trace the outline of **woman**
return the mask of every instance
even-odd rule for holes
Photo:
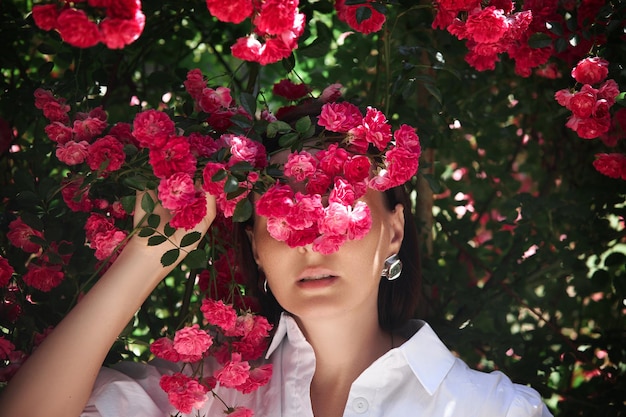
[[[265,297],[266,314],[278,324],[266,356],[273,365],[273,376],[268,384],[252,394],[243,395],[233,390],[218,390],[220,398],[228,405],[250,407],[259,416],[335,417],[342,416],[550,416],[538,394],[527,387],[516,385],[500,373],[486,374],[471,370],[447,350],[427,324],[412,319],[419,294],[419,270],[415,229],[402,187],[383,192],[369,189],[361,199],[369,208],[373,225],[363,239],[346,241],[336,252],[325,255],[313,250],[311,245],[292,247],[270,235],[266,226],[267,218],[257,214],[243,230],[243,263],[253,281],[260,280],[267,293]],[[174,266],[162,267],[159,260],[172,245],[148,246],[145,239],[135,234],[108,271],[25,363],[4,392],[0,404],[0,414],[13,417],[54,416],[164,416],[176,413],[158,384],[160,375],[172,370],[144,364],[123,364],[114,370],[100,367],[113,342],[151,292]],[[207,217],[194,229],[204,235],[217,215],[215,198],[207,197]],[[211,397],[196,415],[223,416],[224,404]],[[158,207],[163,225],[169,218],[169,212]],[[186,232],[179,231],[172,237],[175,244]],[[136,206],[135,220],[142,218],[141,208]]]

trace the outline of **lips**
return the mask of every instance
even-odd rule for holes
[[[333,278],[337,278],[336,277],[335,275],[325,274],[320,274],[322,275],[318,275],[306,277],[300,279],[299,282],[303,282],[316,281]]]
[[[306,283],[319,283],[332,280],[338,278],[338,274],[331,270],[324,268],[313,267],[309,267],[302,271],[297,278],[297,282],[301,284]]]

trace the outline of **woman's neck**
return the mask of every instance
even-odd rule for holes
[[[370,316],[346,314],[342,316],[329,319],[323,319],[317,318],[309,320],[296,318],[301,329],[314,350],[316,359],[316,369],[311,386],[311,398],[314,414],[319,417],[341,416],[345,407],[351,385],[357,377],[377,359],[389,350],[392,346],[392,339],[390,334],[382,330],[379,325],[377,315]]]

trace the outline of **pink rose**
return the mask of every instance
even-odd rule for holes
[[[292,233],[292,228],[286,217],[282,217],[272,216],[267,219],[266,228],[271,237],[279,241],[287,241],[290,237]]]
[[[206,298],[202,301],[201,310],[204,317],[209,324],[220,327],[222,329],[227,332],[235,326],[237,319],[237,313],[231,305],[227,305],[221,300],[215,300],[210,298]]]
[[[57,24],[58,12],[57,5],[53,4],[47,4],[43,5],[37,5],[33,6],[32,13],[33,18],[36,25],[40,28],[47,31],[51,30],[56,28]]]
[[[201,359],[213,343],[212,337],[205,331],[200,329],[198,324],[195,324],[190,327],[183,327],[175,333],[174,342],[174,348],[180,355],[182,361],[189,362],[195,362]]]
[[[320,253],[325,255],[330,254],[335,252],[344,244],[347,239],[347,235],[322,235],[316,238],[313,244],[313,250]]]
[[[283,184],[277,183],[272,186],[255,202],[256,212],[258,215],[267,216],[283,217],[289,215],[294,204],[294,193],[290,186]]]
[[[385,116],[382,112],[372,107],[368,107],[367,110],[366,115],[363,119],[362,124],[367,142],[374,144],[379,150],[384,150],[391,139],[391,126],[389,125]]]
[[[249,377],[250,367],[249,363],[246,361],[241,361],[241,355],[238,353],[233,353],[229,362],[221,369],[217,370],[214,375],[221,385],[228,388],[234,388],[246,382]]]
[[[421,147],[419,138],[415,131],[415,129],[409,125],[403,124],[394,133],[394,137],[396,141],[396,145],[400,147],[405,148],[411,152],[419,156],[421,153]]]
[[[324,217],[320,219],[319,230],[321,234],[336,235],[346,235],[350,219],[350,215],[349,211],[350,207],[337,202],[330,202],[327,207],[324,208]]]
[[[609,62],[602,58],[598,57],[590,57],[581,60],[571,71],[571,75],[578,83],[585,84],[595,84],[603,81],[608,76],[608,68]]]
[[[254,62],[258,62],[260,60],[263,46],[256,38],[255,36],[251,35],[250,36],[242,37],[238,38],[236,42],[231,47],[231,52],[234,57],[242,60]]]
[[[137,114],[133,122],[133,135],[137,140],[141,147],[154,148],[159,148],[166,144],[168,138],[175,133],[175,126],[173,122],[166,113],[155,110],[147,110]]]
[[[598,98],[606,99],[611,107],[615,102],[616,97],[618,96],[620,92],[618,84],[612,79],[608,79],[602,84],[597,91]]]
[[[294,179],[298,182],[302,182],[313,174],[316,169],[317,161],[311,154],[306,151],[297,151],[289,154],[288,159],[284,166],[284,173],[286,176]]]
[[[172,210],[179,210],[192,201],[195,197],[196,192],[193,178],[187,173],[178,172],[165,179],[161,180],[158,187],[158,196],[164,208]]]
[[[581,91],[573,94],[569,103],[569,108],[576,117],[582,118],[586,118],[591,116],[594,107],[597,100],[596,95],[591,91]]]
[[[248,17],[252,15],[253,9],[253,5],[252,0],[206,0],[208,11],[219,20],[225,22],[236,23],[240,23]]]
[[[229,167],[239,162],[247,162],[256,168],[261,169],[267,167],[267,158],[265,148],[260,142],[254,141],[244,136],[234,135],[223,135],[222,138],[224,140],[229,144],[231,155],[229,162]]]
[[[266,364],[251,369],[249,377],[247,381],[241,385],[237,387],[238,390],[245,394],[252,392],[258,389],[258,388],[267,384],[271,378],[273,369],[271,364]]]
[[[113,172],[120,169],[125,160],[126,154],[124,153],[123,144],[118,141],[115,137],[108,135],[97,140],[89,146],[87,160],[88,165],[93,170],[102,170],[105,172]]]
[[[354,184],[363,181],[369,177],[371,170],[372,165],[371,160],[367,157],[363,155],[353,155],[348,158],[345,163],[343,167],[343,172],[346,179],[350,182]]]
[[[104,131],[107,126],[107,122],[98,118],[88,117],[82,120],[76,120],[74,121],[72,130],[74,134],[77,141],[81,141],[82,140],[90,142],[96,137],[100,135]]]
[[[169,402],[178,410],[183,413],[191,413],[194,408],[200,409],[207,400],[207,395],[208,389],[197,381],[181,373],[176,373],[172,375],[163,375],[160,380],[160,387],[167,393]]]
[[[232,99],[229,88],[223,87],[219,87],[215,90],[204,86],[198,98],[198,104],[203,112],[207,113],[211,113],[215,112],[221,108],[227,108],[232,104]]]
[[[350,212],[350,220],[348,228],[348,239],[354,240],[358,240],[364,237],[368,233],[371,228],[372,222],[370,211],[366,203],[358,200]]]
[[[60,122],[53,122],[48,124],[44,129],[50,140],[59,144],[65,144],[73,139],[73,133],[72,128]]]
[[[264,34],[277,35],[283,32],[291,30],[293,25],[294,19],[297,12],[298,0],[267,0],[262,3],[259,13],[253,22],[259,32]]]
[[[7,259],[1,256],[0,257],[0,287],[6,287],[10,281],[12,276],[14,273],[14,269],[9,263]]]
[[[45,117],[51,122],[59,122],[65,124],[69,122],[69,118],[68,113],[70,109],[69,105],[65,104],[63,100],[59,100],[57,101],[49,101],[44,104],[42,109]]]
[[[173,228],[181,228],[186,230],[190,230],[194,227],[205,217],[207,212],[206,199],[204,194],[200,192],[197,192],[195,198],[188,204],[175,212],[169,223]]]
[[[321,196],[316,194],[312,195],[304,194],[297,192],[295,197],[296,199],[296,203],[292,208],[290,214],[287,218],[290,227],[297,230],[303,230],[311,227],[316,224],[323,215],[323,205]]]
[[[73,141],[68,141],[67,143],[61,144],[57,147],[55,154],[58,159],[62,162],[70,166],[77,165],[83,163],[89,154],[89,146],[88,142],[84,141],[77,142]]]
[[[187,92],[190,94],[193,99],[197,101],[200,97],[204,88],[206,87],[206,83],[203,76],[201,70],[196,68],[189,71],[187,74],[186,80],[183,83]]]
[[[91,210],[93,206],[93,202],[89,197],[89,193],[90,185],[82,186],[83,181],[83,177],[76,177],[76,179],[64,180],[62,183],[61,193],[64,201],[71,210],[77,212],[87,212]]]
[[[89,246],[96,251],[94,255],[98,260],[105,260],[114,255],[114,252],[121,250],[123,243],[127,236],[127,232],[125,231],[115,229],[96,234],[92,239]]]
[[[596,160],[592,163],[595,169],[602,174],[612,178],[626,180],[626,155],[622,154],[614,153],[609,154],[605,153],[596,154]]]
[[[297,84],[288,79],[283,79],[279,82],[274,84],[272,90],[273,94],[287,98],[289,100],[297,100],[305,96],[309,93],[310,89],[305,83],[299,83]]]
[[[71,45],[81,48],[86,48],[94,46],[100,42],[100,33],[97,24],[88,18],[84,11],[71,8],[67,8],[60,12],[57,21],[57,28],[63,40]]]
[[[9,224],[9,230],[6,235],[7,238],[12,245],[19,248],[28,253],[37,253],[41,248],[40,244],[31,241],[31,237],[35,237],[40,239],[44,239],[44,234],[40,231],[35,229],[23,222],[21,218],[17,218]]]
[[[100,22],[100,29],[102,33],[102,41],[109,49],[120,49],[133,42],[139,37],[143,30],[145,25],[145,15],[140,11],[138,11],[133,19],[124,19],[107,17]]]
[[[341,204],[345,206],[351,206],[357,198],[354,188],[351,183],[341,178],[336,178],[334,186],[330,193],[328,201],[331,203],[337,203]]]
[[[167,178],[178,172],[184,172],[193,175],[195,171],[197,162],[192,154],[189,143],[185,137],[181,136],[171,136],[167,142],[160,148],[152,148],[149,152],[149,160],[155,175],[159,178]]]
[[[361,124],[363,117],[358,107],[348,102],[335,103],[331,102],[323,105],[321,111],[318,121],[318,125],[324,127],[328,130],[335,132],[345,133]]]
[[[61,284],[64,278],[64,274],[59,265],[39,265],[33,262],[29,264],[27,271],[22,277],[24,282],[28,285],[43,292],[47,292]]]
[[[507,19],[502,10],[496,9],[493,5],[478,11],[470,13],[467,19],[465,29],[469,38],[480,43],[491,43],[498,42],[504,35],[508,29]]]
[[[180,355],[174,348],[174,342],[170,339],[166,337],[162,337],[154,341],[150,346],[150,350],[155,356],[168,361],[175,362],[180,361]]]

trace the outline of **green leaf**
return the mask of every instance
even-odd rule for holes
[[[147,213],[152,213],[154,209],[155,205],[155,202],[149,193],[144,193],[142,197],[141,206],[143,210]]]
[[[226,179],[227,175],[228,175],[226,170],[222,169],[218,171],[211,177],[211,181],[216,182]]]
[[[288,133],[280,137],[278,142],[280,147],[286,148],[290,147],[298,141],[299,137],[298,133],[292,132],[293,133]]]
[[[167,241],[167,238],[164,236],[160,235],[156,235],[151,237],[148,239],[148,246],[156,246]]]
[[[356,19],[359,24],[368,19],[372,17],[372,10],[368,7],[362,6],[357,9],[356,14]]]
[[[147,237],[152,235],[155,233],[155,229],[154,229],[150,227],[142,227],[138,233],[138,235],[141,237]]]
[[[242,161],[235,164],[229,168],[231,173],[242,172],[248,172],[253,170],[254,168],[249,162],[245,161]]]
[[[252,94],[244,92],[242,92],[239,96],[239,102],[246,112],[251,115],[255,115],[256,111],[256,98]]]
[[[543,48],[548,47],[552,45],[552,38],[548,34],[544,33],[534,33],[528,41],[528,45],[532,48]]]
[[[133,213],[133,212],[135,208],[136,199],[136,195],[131,195],[129,196],[125,196],[120,199],[123,208],[126,213]]]
[[[434,84],[426,83],[425,82],[424,86],[427,91],[441,104],[443,104],[443,101],[441,92]]]
[[[177,261],[180,254],[180,249],[177,248],[166,251],[164,254],[161,258],[161,264],[166,267],[172,265]]]
[[[285,58],[281,61],[283,67],[287,72],[291,72],[295,67],[296,63],[294,54],[292,52],[289,57]]]
[[[134,175],[136,176],[126,177],[122,179],[122,184],[127,186],[131,188],[132,189],[142,191],[146,190],[148,181],[145,177],[138,175]]]
[[[164,232],[165,236],[170,237],[176,232],[176,228],[172,227],[168,221],[164,227]]]
[[[52,55],[56,54],[56,50],[52,45],[45,43],[41,43],[37,48],[38,52],[42,53],[40,54]]]
[[[197,232],[198,231],[194,231],[189,233],[184,236],[183,237],[180,244],[181,247],[185,247],[193,244],[199,240],[200,240],[202,236],[201,233]]]
[[[291,131],[292,129],[290,125],[285,122],[281,121],[276,121],[269,124],[266,129],[266,136],[270,138],[274,138],[278,133],[283,134]]]
[[[224,192],[227,193],[233,192],[239,188],[239,181],[233,176],[229,176],[224,185]]]
[[[193,251],[189,252],[185,258],[184,262],[186,263],[189,268],[196,269],[206,268],[208,263],[208,257],[206,253],[201,249],[194,249]]]
[[[147,219],[147,225],[155,229],[159,226],[161,220],[159,215],[155,214],[150,214]]]
[[[232,218],[233,222],[244,222],[248,220],[252,215],[253,209],[252,204],[249,199],[244,199],[239,201],[235,207],[234,213]]]
[[[47,77],[52,71],[54,68],[54,63],[52,62],[47,62],[43,64],[37,69],[37,75],[43,78]]]
[[[295,129],[298,133],[303,134],[307,132],[310,128],[312,124],[311,120],[309,116],[306,116],[301,118],[297,121],[295,125]]]

